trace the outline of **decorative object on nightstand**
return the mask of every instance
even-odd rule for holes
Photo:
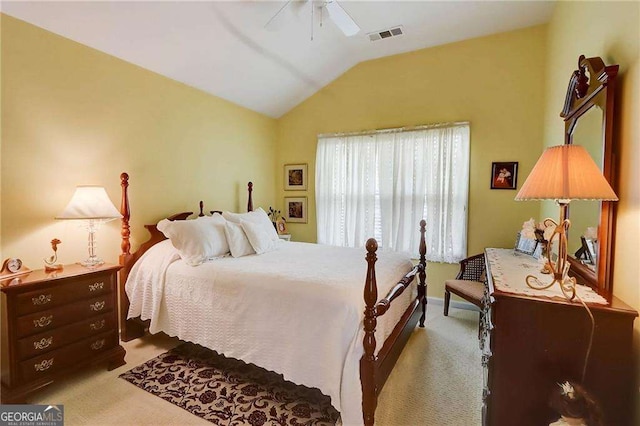
[[[279,238],[282,240],[287,241],[291,241],[291,234],[279,234]]]
[[[76,265],[66,265],[62,271],[47,272],[43,270],[36,270],[18,279],[0,280],[0,297],[2,318],[1,397],[1,403],[24,403],[29,394],[86,366],[100,362],[107,362],[110,370],[124,364],[125,350],[119,345],[117,302],[117,272],[121,267],[117,265],[104,265],[89,269]]]
[[[286,219],[283,217],[279,217],[276,223],[276,229],[278,234],[281,235],[288,235],[288,232],[286,226]]]
[[[18,276],[27,273],[31,271],[30,269],[24,266],[22,260],[18,258],[8,258],[3,261],[2,269],[0,271],[0,280],[4,280]]]
[[[554,238],[558,239],[558,257],[554,266],[547,256],[547,260],[555,278],[549,283],[545,284],[539,281],[535,276],[529,275],[526,280],[528,286],[535,289],[546,289],[558,283],[564,295],[568,300],[572,300],[576,294],[575,290],[576,278],[568,277],[567,273],[570,265],[567,261],[567,239],[566,234],[571,222],[566,218],[566,209],[571,200],[594,200],[617,201],[618,198],[598,167],[584,147],[580,145],[567,144],[547,148],[538,161],[515,198],[517,200],[554,200],[560,208],[560,214],[558,223],[548,217],[544,222],[544,226],[553,226],[555,230],[549,239],[549,245],[553,244]]]
[[[45,267],[45,271],[48,272],[55,271],[64,269],[62,264],[57,264],[57,245],[61,244],[61,240],[54,238],[51,242],[52,249],[54,254],[48,258],[44,258]]]
[[[278,230],[277,225],[277,223],[280,217],[281,211],[275,209],[270,206],[267,214],[272,222],[275,229]]]
[[[107,195],[105,188],[99,186],[83,185],[77,187],[73,195],[71,200],[62,213],[56,217],[56,219],[69,220],[83,220],[89,234],[88,241],[89,258],[79,263],[87,267],[93,267],[101,265],[105,262],[95,254],[96,243],[95,234],[101,224],[122,217]]]

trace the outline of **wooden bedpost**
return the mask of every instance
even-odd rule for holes
[[[203,210],[204,204],[202,200],[200,201],[199,202],[199,212],[198,217],[202,217],[206,215],[203,212]]]
[[[121,184],[121,191],[122,195],[120,212],[123,216],[121,220],[121,253],[120,258],[127,255],[130,255],[130,227],[129,223],[130,215],[130,210],[128,196],[128,183],[129,175],[124,172],[120,174]]]
[[[374,417],[377,404],[377,396],[375,374],[376,361],[375,352],[376,344],[375,333],[377,322],[376,316],[377,286],[375,272],[375,264],[377,260],[376,252],[378,247],[377,241],[372,238],[367,241],[366,246],[367,253],[366,258],[368,265],[364,293],[364,298],[366,306],[364,313],[364,353],[360,363],[360,373],[362,385],[362,405],[364,422],[365,426],[370,426],[374,424]]]
[[[253,211],[253,205],[252,196],[253,184],[252,182],[248,182],[248,198],[247,211],[249,212]]]
[[[122,341],[128,341],[141,336],[144,334],[144,328],[136,325],[138,324],[127,320],[127,315],[129,308],[129,301],[125,291],[126,278],[131,267],[130,263],[133,256],[130,252],[130,211],[128,195],[129,176],[126,172],[120,174],[122,194],[120,213],[122,214],[121,225],[121,253],[119,257],[119,264],[123,266],[119,273],[119,284],[118,289],[119,301],[120,337]]]
[[[424,328],[424,324],[426,316],[426,307],[427,303],[426,292],[426,243],[425,239],[426,229],[426,222],[424,219],[420,221],[420,233],[421,235],[419,249],[420,256],[419,260],[419,264],[421,267],[419,272],[418,295],[419,300],[422,307],[422,313],[419,322],[419,327]]]

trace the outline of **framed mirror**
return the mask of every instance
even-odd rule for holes
[[[615,191],[617,191],[615,156],[614,127],[614,113],[615,81],[618,71],[618,65],[606,66],[600,57],[586,58],[582,54],[578,61],[578,69],[574,71],[569,82],[564,106],[560,116],[565,120],[565,144],[579,144],[584,146],[597,164],[601,166],[603,174]],[[615,227],[615,203],[605,201],[575,200],[570,203],[566,216],[571,222],[568,238],[568,253],[576,255],[569,258],[572,275],[576,276],[579,283],[589,285],[610,301],[613,289],[612,274],[613,270]]]

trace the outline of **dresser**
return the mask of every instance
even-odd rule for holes
[[[1,403],[24,403],[30,393],[90,364],[107,363],[110,370],[124,364],[125,351],[119,343],[117,305],[117,279],[118,265],[104,265],[91,269],[78,265],[65,265],[63,270],[48,273],[43,270],[33,271],[15,278],[0,281],[2,315],[1,334]]]
[[[582,304],[527,288],[524,280],[527,274],[538,275],[542,280],[551,282],[550,276],[539,274],[540,263],[530,256],[505,249],[486,249],[487,283],[481,332],[482,361],[484,370],[483,411],[483,425],[500,426],[545,426],[559,417],[549,406],[548,400],[560,383],[569,380],[580,382],[591,330],[591,319]],[[596,293],[585,294],[586,288],[581,288],[583,299],[592,298],[588,305],[594,317],[595,329],[593,344],[586,370],[584,386],[598,401],[603,409],[606,425],[631,425],[634,399],[632,346],[633,322],[639,313],[614,297],[611,303],[601,304],[595,302]]]

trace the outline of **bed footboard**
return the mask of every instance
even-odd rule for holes
[[[374,425],[374,421],[378,395],[417,323],[423,328],[426,314],[426,254],[425,231],[426,223],[423,219],[420,223],[421,240],[419,248],[420,256],[419,263],[396,284],[382,300],[378,301],[377,286],[375,273],[376,253],[378,247],[376,239],[368,239],[366,247],[367,272],[364,293],[365,306],[364,319],[364,353],[360,363],[360,372],[363,396],[362,403],[364,422],[366,426]],[[415,278],[417,274],[419,280],[417,298],[410,304],[391,334],[385,341],[377,356],[375,354],[376,344],[375,333],[377,322],[377,317],[384,315],[389,309],[393,301],[402,294]]]

